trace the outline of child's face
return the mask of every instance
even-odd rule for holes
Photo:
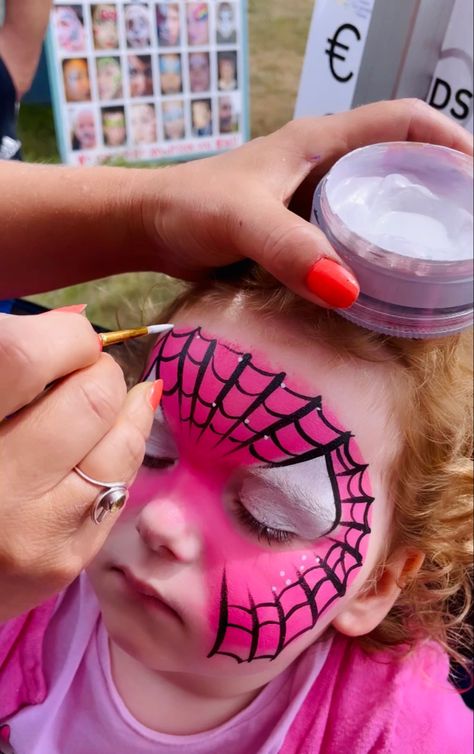
[[[209,104],[202,101],[192,102],[192,110],[193,124],[194,128],[199,129],[207,128],[210,124],[211,120],[211,112]]]
[[[74,133],[80,145],[80,149],[91,149],[95,147],[96,143],[96,137],[94,116],[92,112],[85,110],[77,114],[74,124]]]
[[[126,136],[125,119],[124,111],[118,111],[114,112],[104,113],[102,122],[105,141],[108,146],[119,146],[124,144]]]
[[[219,33],[224,37],[230,37],[234,33],[235,29],[235,25],[234,14],[231,6],[221,5],[218,10],[217,21],[217,28]]]
[[[112,49],[118,47],[117,13],[116,6],[109,4],[103,4],[95,6],[93,13],[93,32],[95,49]]]
[[[177,54],[168,54],[160,56],[160,83],[162,94],[175,94],[180,92],[182,87],[181,70],[181,57]]]
[[[190,85],[191,91],[196,93],[208,91],[210,88],[210,65],[208,53],[191,53],[189,56],[189,67]]]
[[[121,69],[118,60],[110,59],[111,60],[103,61],[99,60],[98,63],[97,81],[99,93],[99,97],[104,100],[113,99],[121,95],[122,84],[121,73]]]
[[[390,435],[393,425],[384,365],[339,359],[327,349],[300,339],[297,326],[262,320],[241,311],[237,302],[216,316],[202,311],[176,317],[176,328],[158,347],[157,374],[164,379],[163,415],[157,417],[147,449],[150,467],[143,467],[133,485],[130,502],[89,571],[112,639],[147,666],[158,670],[229,678],[251,678],[256,688],[284,670],[301,651],[316,640],[359,589],[377,561],[388,532],[390,514],[383,481],[383,471],[398,449],[396,428]]]
[[[187,23],[188,43],[191,45],[200,45],[207,44],[209,40],[208,15],[208,8],[207,3],[191,3],[187,8]]]
[[[135,145],[144,144],[149,144],[155,142],[157,137],[156,130],[155,112],[152,105],[144,104],[131,106],[131,124],[132,140]]]
[[[184,110],[181,102],[163,102],[163,122],[165,139],[170,140],[174,140],[184,138],[185,132]]]
[[[59,46],[64,50],[71,51],[82,51],[84,48],[84,29],[80,20],[73,7],[67,6],[54,9],[53,14],[54,22]]]
[[[219,75],[221,79],[227,82],[232,82],[235,78],[235,68],[233,63],[231,59],[222,58],[219,62]]]
[[[164,6],[163,4],[160,8],[162,15],[159,27],[159,37],[162,44],[170,46],[175,46],[179,44],[180,36],[180,30],[179,7],[175,5]]]
[[[126,37],[128,46],[136,49],[145,47],[150,45],[150,24],[147,9],[143,6],[136,4],[125,7],[125,21]]]
[[[65,93],[67,101],[83,101],[90,99],[90,88],[87,65],[86,61],[82,59],[74,59],[65,61],[63,68],[64,74]]]
[[[128,65],[130,85],[130,93],[132,97],[144,96],[152,93],[152,77],[151,60],[148,55],[144,60],[135,55],[131,55],[128,59]]]

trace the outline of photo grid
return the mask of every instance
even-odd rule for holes
[[[66,146],[65,162],[77,164],[97,164],[115,157],[136,161],[192,156],[202,153],[222,151],[240,145],[244,139],[244,66],[242,42],[243,4],[237,0],[198,2],[190,0],[173,0],[168,2],[54,3],[51,16],[50,41],[56,71],[60,122]]]

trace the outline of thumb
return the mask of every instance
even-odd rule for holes
[[[277,202],[269,202],[266,207],[259,206],[252,223],[247,223],[241,228],[240,250],[242,254],[251,258],[286,286],[299,295],[323,307],[347,308],[353,304],[359,295],[359,286],[353,274],[345,267],[322,231],[314,225],[306,221]]]

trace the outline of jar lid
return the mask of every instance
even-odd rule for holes
[[[373,145],[350,152],[338,161],[318,185],[313,199],[312,222],[320,226],[340,256],[356,275],[361,289],[360,298],[348,309],[338,311],[345,317],[372,330],[403,337],[425,338],[451,334],[471,326],[473,319],[473,264],[472,241],[473,213],[473,180],[472,160],[466,155],[445,147],[409,142],[393,142]]]

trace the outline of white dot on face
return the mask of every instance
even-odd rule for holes
[[[299,572],[304,572],[305,568],[305,566],[300,566],[299,570],[301,571]]]
[[[283,577],[285,576],[285,571],[280,571],[280,576]]]
[[[316,556],[315,559],[316,563],[320,564],[319,563],[321,562],[321,558],[318,556]]]
[[[242,362],[243,361],[243,357],[239,356],[238,358],[238,362]]]
[[[301,558],[303,561],[307,560],[307,555],[302,555]]]
[[[269,438],[268,434],[267,436],[266,434],[264,437],[264,440],[268,440]]]
[[[247,426],[250,422],[250,421],[248,418],[244,420],[244,422]]]
[[[216,407],[217,403],[216,405],[216,402],[213,402],[212,405],[212,407]]]
[[[286,385],[283,381],[280,386],[283,390],[284,389],[286,388]]]
[[[276,586],[272,586],[272,592],[275,593],[277,592],[277,588]]]
[[[285,583],[286,583],[287,586],[291,585],[292,581],[291,583],[291,579],[287,579]]]

